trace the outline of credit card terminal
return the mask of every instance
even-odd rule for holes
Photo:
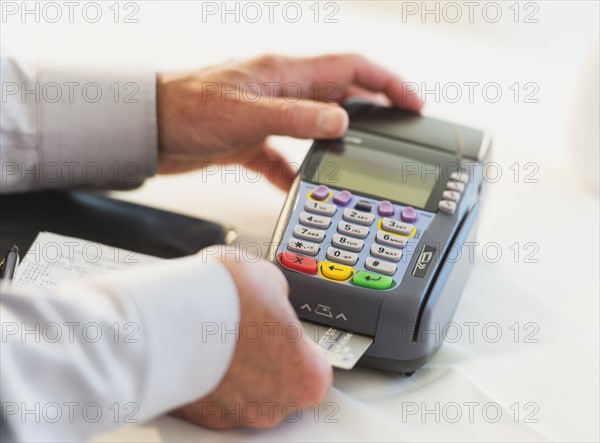
[[[341,139],[315,141],[301,167],[285,203],[275,230],[269,259],[281,268],[289,283],[291,303],[301,319],[372,337],[374,341],[360,360],[359,364],[410,374],[423,365],[442,343],[466,282],[472,261],[463,250],[466,242],[473,242],[483,186],[482,171],[490,154],[491,138],[482,131],[396,109],[361,103],[346,106],[350,116],[350,127]]]

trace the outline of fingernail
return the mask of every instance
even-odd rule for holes
[[[328,135],[336,136],[342,133],[346,126],[347,114],[343,110],[339,109],[328,109],[320,111],[317,124],[320,131]]]

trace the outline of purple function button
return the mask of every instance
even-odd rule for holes
[[[393,206],[390,201],[384,200],[382,201],[381,201],[378,207],[378,211],[379,215],[384,216],[391,216],[394,214],[394,210]]]
[[[415,222],[417,219],[417,213],[414,208],[410,207],[406,207],[402,209],[401,213],[401,217],[402,221],[406,222],[411,223]]]
[[[352,198],[352,194],[350,191],[344,190],[339,192],[334,196],[333,201],[337,204],[343,206],[347,205],[351,200]]]
[[[328,187],[324,185],[320,185],[315,188],[314,189],[311,195],[312,198],[316,200],[322,201],[323,200],[328,196],[330,191]]]

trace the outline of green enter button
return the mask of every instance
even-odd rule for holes
[[[362,271],[356,273],[352,279],[352,284],[359,286],[373,289],[382,290],[388,289],[392,287],[394,283],[393,279],[389,277]]]

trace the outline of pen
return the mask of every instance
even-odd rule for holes
[[[19,256],[19,250],[17,246],[13,245],[3,261],[4,266],[3,266],[1,278],[2,282],[2,288],[5,289],[8,287],[14,276],[17,267],[18,267],[20,259]]]

